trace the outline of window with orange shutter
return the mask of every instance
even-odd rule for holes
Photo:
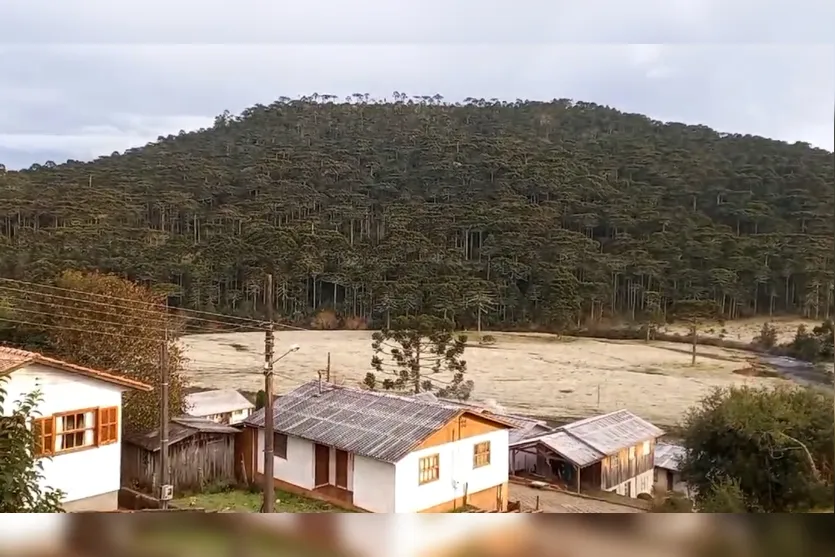
[[[100,408],[98,412],[99,423],[98,432],[98,444],[101,445],[116,443],[119,438],[119,416],[118,407],[107,407],[105,408]]]
[[[33,431],[35,438],[35,456],[39,457],[51,455],[55,452],[54,421],[52,416],[49,417],[36,419],[33,423]]]

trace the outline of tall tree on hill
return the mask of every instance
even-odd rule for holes
[[[169,413],[175,416],[184,412],[185,382],[182,372],[183,357],[176,339],[182,324],[171,318],[162,302],[165,296],[113,275],[68,271],[61,274],[53,284],[61,290],[44,288],[21,295],[14,301],[15,311],[31,316],[26,320],[37,324],[30,328],[45,338],[44,351],[63,360],[96,369],[113,370],[150,385],[158,385],[161,378],[161,355],[163,344],[167,346],[167,359],[170,371],[169,388]],[[129,392],[124,394],[123,421],[126,430],[144,432],[156,427],[159,422],[159,389],[149,392]]]
[[[371,366],[378,374],[368,373],[364,381],[365,386],[373,389],[378,386],[377,374],[385,378],[378,384],[385,390],[411,390],[415,393],[436,391],[440,397],[468,400],[473,387],[473,381],[465,379],[466,363],[462,358],[468,338],[464,335],[455,336],[451,321],[429,316],[408,317],[397,318],[392,329],[384,329],[373,334]],[[451,379],[430,378],[436,374],[451,375]]]
[[[395,103],[377,102],[359,94],[348,103],[316,102],[321,97],[288,98],[221,117],[212,129],[159,138],[155,143],[90,162],[35,166],[32,170],[0,173],[0,275],[42,283],[66,268],[97,269],[149,283],[175,283],[181,305],[261,318],[265,296],[255,285],[270,267],[282,289],[276,298],[282,313],[305,322],[332,300],[338,312],[381,325],[400,316],[430,314],[461,322],[473,313],[463,294],[482,283],[498,294],[495,306],[482,306],[481,319],[506,327],[533,326],[571,330],[586,316],[592,323],[603,316],[639,320],[646,314],[648,292],[659,292],[664,313],[675,319],[674,303],[698,292],[718,305],[724,318],[773,313],[795,313],[830,317],[835,307],[833,225],[832,153],[808,146],[719,133],[702,126],[665,124],[591,103],[563,99],[550,102],[470,100],[453,106],[431,96],[398,95]],[[397,290],[403,282],[415,286],[403,300]]]

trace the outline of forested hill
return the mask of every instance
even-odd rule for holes
[[[67,267],[115,271],[150,283],[170,283],[175,302],[192,308],[261,315],[265,271],[276,275],[276,309],[287,318],[300,320],[328,307],[342,314],[377,320],[407,312],[435,313],[470,323],[481,305],[485,324],[509,326],[531,323],[558,326],[614,314],[636,319],[683,298],[713,298],[727,317],[786,311],[824,318],[833,306],[833,156],[827,151],[748,136],[721,134],[706,127],[663,123],[593,104],[567,101],[506,103],[475,101],[453,106],[428,98],[415,102],[398,95],[398,102],[287,100],[248,109],[239,117],[219,115],[212,129],[161,138],[157,143],[86,163],[46,164],[21,172],[0,172],[0,276],[45,282]]]

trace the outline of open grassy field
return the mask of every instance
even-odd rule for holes
[[[468,375],[475,383],[474,399],[483,402],[496,402],[508,410],[532,415],[571,418],[626,408],[662,425],[675,424],[685,411],[713,388],[739,384],[760,385],[784,384],[786,380],[773,377],[751,377],[735,372],[750,366],[751,352],[699,345],[696,366],[690,366],[689,346],[679,343],[605,340],[566,337],[537,333],[493,333],[497,343],[483,347],[473,343],[467,349]],[[295,343],[302,347],[276,364],[276,391],[283,392],[317,378],[317,371],[325,368],[330,352],[332,379],[347,385],[357,385],[370,369],[371,331],[291,331],[277,333],[276,354]],[[258,390],[262,385],[263,335],[258,333],[189,335],[183,338],[189,378],[196,387]],[[762,324],[745,322],[737,327],[729,323],[723,325],[724,330],[735,339],[754,337]],[[780,326],[781,335],[792,334],[797,325],[795,321]],[[720,328],[713,331],[704,334],[722,334]]]

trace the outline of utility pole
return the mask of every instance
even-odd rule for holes
[[[274,438],[273,395],[274,323],[273,307],[274,301],[273,276],[268,273],[266,286],[267,300],[267,311],[268,321],[265,338],[264,382],[265,398],[265,410],[264,458],[263,513],[274,513],[275,492],[274,487]]]
[[[160,467],[159,476],[161,509],[166,510],[168,506],[168,502],[172,497],[169,481],[169,400],[169,386],[170,374],[168,348],[168,309],[166,300],[164,308],[164,334],[161,352],[161,373],[160,396]]]

